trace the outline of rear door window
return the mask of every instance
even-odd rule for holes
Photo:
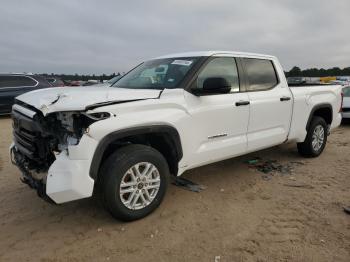
[[[32,87],[36,86],[37,82],[31,78],[26,76],[0,76],[0,88],[13,87]]]
[[[248,91],[258,91],[267,90],[272,88],[278,84],[278,80],[277,75],[275,69],[271,60],[260,59],[250,58],[243,58],[245,69],[246,74],[248,81]]]

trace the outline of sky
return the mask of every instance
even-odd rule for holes
[[[297,65],[303,69],[312,68],[350,67],[350,0],[344,0],[219,0],[153,0],[142,1],[132,0],[126,1],[106,0],[102,1],[92,0],[1,0],[0,17],[0,72],[66,73],[97,74],[127,71],[142,61],[165,54],[190,51],[217,50],[252,52],[274,55],[279,58],[285,70]]]

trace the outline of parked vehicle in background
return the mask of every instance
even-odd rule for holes
[[[70,81],[70,85],[68,86],[82,86],[83,82],[81,81]]]
[[[106,81],[106,85],[107,84],[110,86],[116,83],[122,76],[120,75],[118,75]]]
[[[60,78],[56,77],[47,77],[46,80],[54,87],[61,87],[65,86],[65,84]]]
[[[345,119],[350,119],[350,86],[343,88],[343,98],[342,113],[342,117]]]
[[[334,80],[336,81],[331,81],[330,84],[335,85],[342,85],[340,86],[345,87],[350,86],[350,82],[342,80]]]
[[[287,80],[288,84],[294,85],[295,84],[304,84],[306,83],[306,79],[303,77],[288,77]]]
[[[103,87],[109,87],[116,83],[116,82],[123,76],[119,75],[117,76],[116,76],[102,83],[100,83],[94,86]]]
[[[96,85],[100,83],[100,82],[101,81],[92,79],[90,80],[89,80],[82,84],[82,86],[89,86]]]
[[[335,77],[329,76],[327,77],[320,77],[320,83],[324,84],[328,84],[332,81],[336,81],[338,79]]]
[[[13,73],[5,74],[1,73],[0,76],[0,114],[8,114],[11,112],[12,106],[14,103],[15,97],[24,93],[38,89],[52,87],[50,83],[43,77],[39,75],[20,73]]]
[[[283,70],[277,58],[273,56],[223,51],[208,51],[167,55],[144,62],[125,75],[111,87],[57,88],[19,96],[12,112],[14,121],[14,142],[11,146],[11,159],[22,172],[22,181],[36,189],[39,195],[58,203],[62,203],[92,196],[93,192],[100,191],[106,207],[114,217],[128,221],[142,218],[156,209],[165,195],[170,175],[179,176],[190,169],[289,142],[296,143],[299,153],[306,157],[317,157],[323,152],[330,132],[341,123],[341,87],[330,85],[322,86],[310,85],[294,87],[288,86]]]
[[[122,76],[123,75],[118,75],[108,80],[107,83],[111,85],[115,84]]]
[[[337,77],[336,79],[341,81],[350,82],[350,76],[339,76],[341,77]]]

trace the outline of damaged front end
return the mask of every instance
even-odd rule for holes
[[[74,178],[65,176],[69,171],[73,174],[83,170],[69,159],[69,147],[77,146],[91,124],[97,121],[111,117],[111,113],[94,113],[88,114],[84,111],[70,112],[55,112],[44,116],[41,111],[22,102],[17,101],[12,110],[13,128],[14,141],[10,149],[12,163],[16,165],[20,170],[22,174],[21,180],[32,188],[36,189],[39,196],[47,200],[54,199],[55,202],[63,202],[64,196],[59,196],[56,200],[53,196],[58,192],[62,192],[62,195],[67,194],[72,191],[74,196],[74,186],[78,183],[74,182]],[[62,158],[63,154],[69,161],[60,165],[56,164],[56,169],[50,174],[50,169],[58,158]],[[48,175],[53,180],[55,179],[56,184],[51,186],[52,196],[47,194]],[[77,196],[67,197],[68,200],[79,199],[79,194],[75,194]],[[64,170],[70,163],[73,170]],[[73,173],[74,167],[77,171]]]

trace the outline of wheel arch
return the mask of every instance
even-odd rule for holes
[[[306,129],[307,130],[308,130],[311,123],[313,117],[316,116],[322,117],[326,122],[330,126],[333,120],[333,110],[332,105],[327,103],[322,103],[324,104],[319,104],[313,107],[311,111],[307,122]]]
[[[168,125],[151,125],[149,126],[145,126],[122,129],[122,130],[115,131],[105,136],[99,143],[94,153],[91,164],[89,173],[90,177],[97,181],[100,168],[104,160],[113,152],[118,148],[131,144],[141,144],[148,145],[156,149],[164,156],[168,163],[171,174],[177,174],[178,168],[178,162],[182,159],[183,154],[180,136],[176,128]]]

